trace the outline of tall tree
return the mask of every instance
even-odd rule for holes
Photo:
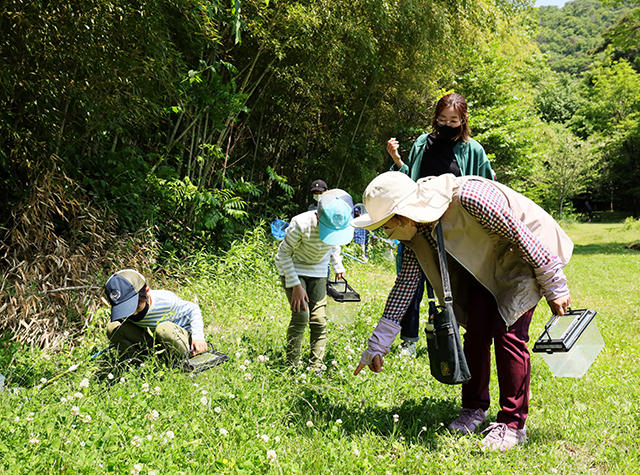
[[[640,210],[640,76],[626,60],[614,61],[606,60],[594,66],[588,77],[589,82],[587,91],[588,99],[576,113],[569,125],[582,137],[599,137],[603,145],[601,149],[606,165],[601,186],[602,194],[611,197],[611,205],[613,209],[615,196],[619,204],[623,203],[631,208],[636,216]]]

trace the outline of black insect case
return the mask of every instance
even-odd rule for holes
[[[604,346],[604,341],[598,329],[595,319],[597,311],[588,309],[570,310],[563,316],[552,316],[546,325],[543,332],[534,345],[533,351],[540,353],[554,375],[560,377],[582,377],[593,363]]]

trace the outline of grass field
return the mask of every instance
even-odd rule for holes
[[[638,224],[584,223],[566,227],[577,247],[567,270],[575,308],[597,309],[597,323],[606,345],[583,379],[555,378],[539,355],[532,354],[532,400],[527,427],[529,443],[505,453],[484,453],[476,446],[482,436],[455,437],[446,428],[460,405],[459,387],[442,386],[430,376],[423,338],[416,359],[401,358],[396,345],[385,361],[384,373],[352,375],[368,336],[378,320],[394,277],[394,266],[377,251],[367,266],[346,258],[349,282],[361,293],[362,301],[354,310],[355,324],[330,323],[326,370],[320,377],[303,369],[293,371],[284,364],[283,343],[290,312],[272,262],[276,242],[259,229],[245,237],[221,262],[195,255],[190,268],[176,271],[169,282],[150,282],[152,287],[168,287],[187,299],[197,299],[203,309],[207,334],[219,350],[231,356],[229,362],[194,377],[165,367],[152,358],[136,368],[119,365],[109,353],[88,359],[108,344],[102,333],[109,314],[98,312],[81,348],[61,347],[53,353],[23,350],[0,361],[12,360],[8,367],[0,367],[8,388],[0,394],[0,473],[234,474],[238,473],[319,474],[623,474],[640,473],[640,317],[640,253],[623,247],[640,239]],[[548,306],[540,303],[531,330],[531,347],[549,317]],[[494,373],[489,421],[495,420],[498,389]],[[75,364],[79,367],[40,387]]]

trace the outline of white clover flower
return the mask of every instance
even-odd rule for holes
[[[309,428],[312,428],[314,425],[312,421],[310,420],[306,422],[306,426]]]
[[[333,361],[331,362],[334,367],[337,367],[338,365],[338,361],[334,359],[335,360],[331,360]]]
[[[323,371],[326,371],[327,370],[327,366],[323,364],[322,364],[320,369]]]
[[[125,382],[125,378],[123,377],[121,377],[119,381],[120,384],[123,384]]]
[[[131,441],[131,445],[135,446],[136,447],[140,447],[142,443],[143,439],[142,438],[138,436],[134,436]]]
[[[342,419],[337,419],[336,422],[337,425],[341,425],[343,423]]]
[[[260,437],[265,443],[269,441],[270,439],[268,435],[264,434],[260,436]]]
[[[241,357],[241,353],[240,352],[236,352],[235,355],[235,357],[239,359]]]
[[[228,435],[228,431],[226,429],[222,428],[220,428],[219,431],[220,435],[226,436]]]
[[[269,361],[269,357],[265,355],[260,355],[257,357],[257,361],[260,363],[264,363],[268,361]]]
[[[148,434],[146,437],[146,438],[148,441],[152,441],[153,437],[152,434]]]
[[[252,379],[252,375],[249,373],[245,373],[244,376],[245,381],[250,381]]]
[[[301,373],[303,374],[300,374],[300,379],[304,381],[305,379],[306,381],[307,375],[305,373]]]
[[[79,392],[76,392],[74,395],[75,398],[79,399],[83,398],[83,394]]]
[[[67,398],[65,397],[61,397],[60,400],[61,403],[63,403],[67,402]]]
[[[26,421],[30,422],[34,420],[34,417],[35,413],[31,412],[25,418]]]
[[[47,378],[41,378],[40,382],[41,384],[45,384],[47,382]]]
[[[51,356],[48,354],[43,354],[43,359],[48,360],[50,360]]]
[[[16,423],[20,421],[20,417],[18,416],[16,416],[14,420],[15,423],[16,421]]]
[[[85,441],[81,441],[80,444],[81,447],[84,447],[86,445]]]
[[[268,450],[266,456],[268,462],[271,463],[275,462],[277,457],[275,450]]]
[[[89,379],[87,378],[85,378],[80,382],[79,387],[82,389],[87,389],[89,386]]]
[[[205,389],[204,388],[201,392],[202,395],[204,395],[208,394],[208,391]]]
[[[153,470],[150,470],[148,473],[148,475],[157,475],[157,472]]]
[[[353,365],[349,364],[347,367],[348,370],[352,370],[354,369]]]
[[[78,367],[79,366],[78,364],[74,364],[69,367],[68,371],[71,372],[75,371]]]
[[[394,414],[393,417],[394,423],[398,423],[399,421],[399,416],[398,414]]]
[[[231,399],[235,399],[236,395],[232,393],[230,395],[229,393],[229,398]]]
[[[153,410],[151,411],[145,415],[145,419],[146,418],[151,421],[155,421],[158,419],[159,415],[158,411],[157,410]]]
[[[347,360],[349,361],[353,360],[353,356],[351,355],[347,355]]]
[[[86,424],[88,424],[92,422],[92,419],[90,415],[88,414],[87,414],[82,417],[82,422]]]
[[[131,471],[131,475],[139,475],[142,469],[142,466],[139,464],[134,464],[134,465]]]
[[[245,370],[246,372],[247,367],[243,364],[239,366],[239,369],[244,372]]]
[[[113,380],[114,379],[114,375],[111,373],[110,372],[107,376],[107,377],[109,380]]]
[[[31,434],[31,438],[29,440],[29,444],[34,445],[39,443],[40,441],[35,434]]]
[[[161,388],[158,386],[156,386],[151,393],[156,396],[161,394]]]
[[[354,448],[353,452],[356,457],[359,457],[360,453],[360,451],[356,448]]]
[[[200,398],[200,402],[203,406],[207,405],[208,401],[207,397],[206,396],[202,396],[201,400]]]
[[[245,366],[249,366],[251,362],[249,360],[245,360],[244,363]]]
[[[149,384],[145,382],[145,383],[142,384],[141,391],[144,392],[148,392],[149,390]]]
[[[166,443],[169,441],[174,439],[175,437],[175,435],[173,431],[167,431],[165,434],[164,439],[164,443]]]
[[[280,442],[280,437],[278,436],[277,435],[274,439],[275,442],[278,443]]]
[[[219,414],[220,414],[222,410],[221,409],[220,407],[215,407],[214,410],[214,412],[218,413]]]

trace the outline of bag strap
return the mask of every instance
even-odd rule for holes
[[[428,298],[429,315],[430,317],[434,316],[437,312],[437,309],[435,295],[434,290],[429,281],[427,279],[426,283]]]
[[[438,221],[435,227],[438,251],[443,287],[445,304],[452,304],[453,302],[449,277],[448,267],[444,242],[440,221]]]

